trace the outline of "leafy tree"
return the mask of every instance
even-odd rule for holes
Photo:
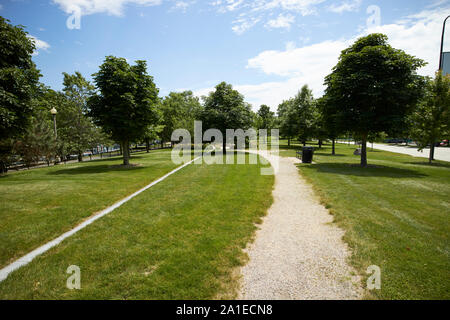
[[[423,100],[415,111],[411,116],[412,124],[412,134],[419,145],[419,150],[423,150],[428,145],[430,145],[429,162],[431,164],[434,157],[435,144],[441,140],[450,136],[450,75],[443,76],[441,72],[437,72],[434,80],[427,80],[427,91]]]
[[[93,95],[95,91],[95,87],[87,80],[82,76],[80,72],[76,71],[75,74],[71,75],[63,71],[63,91],[68,99],[72,102],[77,105],[80,110],[86,114],[88,110],[87,103],[88,98]]]
[[[9,21],[0,16],[0,146],[0,173],[5,173],[7,170],[7,160],[12,149],[12,139],[21,135],[26,131],[30,123],[30,118],[33,112],[31,100],[36,90],[40,74],[31,58],[32,54],[35,49],[35,45],[32,39],[28,37],[22,26],[12,26]]]
[[[367,138],[369,134],[383,131],[388,132],[394,128],[403,124],[405,117],[415,106],[422,93],[420,87],[422,80],[416,73],[417,69],[425,65],[424,61],[409,55],[401,50],[395,49],[388,44],[386,35],[381,34],[372,34],[357,40],[351,47],[342,51],[337,65],[333,68],[333,72],[325,78],[326,94],[330,102],[328,111],[336,115],[336,122],[341,129],[353,132],[362,139],[361,166],[367,166],[367,157],[366,148]]]
[[[287,137],[288,141],[288,146],[290,146],[291,140],[297,133],[297,116],[295,110],[293,106],[294,102],[292,98],[284,101],[279,105],[277,110],[279,123],[279,128],[281,136]]]
[[[193,95],[192,91],[185,91],[183,92],[172,92],[162,100],[160,108],[162,115],[161,125],[163,126],[162,130],[160,134],[161,139],[161,143],[171,140],[172,132],[179,128],[187,129],[193,138],[194,132],[194,121],[200,117],[202,107],[198,98]]]
[[[64,73],[63,87],[64,96],[59,100],[65,100],[60,103],[58,113],[58,128],[59,133],[58,137],[61,142],[65,144],[66,150],[71,153],[77,153],[79,161],[82,161],[82,155],[86,149],[92,148],[96,146],[102,137],[101,129],[95,126],[87,115],[88,109],[87,102],[89,98],[94,93],[95,87],[78,72],[72,75]]]
[[[312,136],[315,119],[314,115],[315,111],[315,104],[312,92],[305,84],[294,98],[292,105],[296,119],[296,132],[298,136],[300,141],[305,145],[308,138]]]
[[[28,168],[34,163],[38,163],[41,158],[45,158],[48,166],[56,153],[56,142],[52,122],[48,120],[44,111],[40,109],[35,117],[32,118],[31,123],[23,137],[16,141],[14,149],[21,157]]]
[[[331,138],[327,129],[323,113],[319,105],[321,99],[317,99],[312,110],[312,124],[310,130],[312,136],[318,139],[319,148],[321,148],[324,140]],[[335,142],[332,137],[333,142],[332,145],[332,154],[334,154]]]
[[[338,136],[341,132],[340,133],[335,112],[334,114],[333,106],[330,105],[331,102],[325,94],[322,98],[317,99],[317,105],[318,111],[320,115],[320,120],[318,120],[321,133],[332,140],[332,155],[335,155],[335,141]]]
[[[274,122],[274,114],[267,105],[261,105],[257,113],[258,116],[260,120],[259,124],[257,128],[260,129],[271,129]]]
[[[150,126],[149,126],[143,137],[146,147],[146,152],[148,153],[150,150],[150,141],[158,140],[159,138],[162,142],[161,133],[163,130],[164,126],[162,125],[152,125]]]
[[[112,56],[107,56],[99,71],[93,75],[95,83],[98,89],[98,93],[89,98],[88,102],[89,114],[94,120],[96,124],[102,127],[104,131],[111,135],[114,140],[121,142],[123,153],[123,165],[129,165],[129,147],[130,141],[141,139],[145,134],[149,125],[155,124],[158,118],[157,106],[158,102],[158,90],[155,85],[151,76],[147,74],[146,66],[146,62],[141,60],[136,61],[136,65],[130,66],[124,58],[119,58]]]
[[[222,82],[215,87],[215,91],[210,92],[208,96],[203,97],[204,103],[204,108],[201,113],[201,118],[203,122],[203,129],[215,128],[222,132],[223,138],[223,148],[225,151],[226,141],[226,129],[241,129],[246,130],[252,125],[252,115],[251,106],[247,103],[244,102],[244,96],[232,88],[232,85]]]

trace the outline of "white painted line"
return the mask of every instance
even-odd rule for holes
[[[98,219],[113,211],[115,209],[119,207],[126,202],[153,186],[162,181],[171,175],[185,167],[193,162],[200,157],[198,157],[180,166],[158,179],[127,197],[117,202],[111,206],[101,211],[97,214],[86,220],[74,228],[51,241],[41,246],[22,257],[5,267],[0,270],[0,282],[6,279],[10,273],[29,263],[36,257],[47,251],[60,243],[65,239],[69,237]]]

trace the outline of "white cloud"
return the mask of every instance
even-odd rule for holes
[[[176,1],[174,5],[172,6],[171,10],[181,10],[182,12],[186,12],[187,8],[195,3],[197,1]]]
[[[348,0],[343,2],[339,5],[333,4],[328,7],[328,10],[337,13],[342,13],[346,11],[354,11],[358,10],[361,4],[362,0]]]
[[[33,54],[33,55],[37,55],[39,54],[39,50],[43,50],[47,51],[50,47],[50,45],[46,42],[37,38],[37,37],[30,35],[27,36],[34,41],[35,45],[36,48],[34,53]]]
[[[448,2],[448,0],[436,0],[435,2],[427,6],[427,8],[432,8],[437,7],[443,4],[447,4]]]
[[[289,29],[292,23],[294,23],[295,19],[295,17],[294,16],[289,14],[287,15],[280,14],[276,19],[269,20],[266,24],[265,26],[270,29],[273,28],[284,28]]]
[[[226,0],[226,5],[225,7],[227,11],[233,11],[237,9],[243,2],[243,0]]]
[[[217,12],[224,13],[235,11],[239,13],[238,18],[233,21],[232,30],[238,34],[241,34],[249,29],[261,21],[265,22],[266,27],[271,28],[288,28],[295,19],[291,13],[299,14],[303,16],[315,14],[316,10],[315,6],[325,1],[326,0],[215,0],[209,3],[219,11]],[[271,19],[270,15],[274,10],[282,11],[277,19]]]
[[[433,76],[438,66],[442,22],[450,8],[443,10],[426,10],[414,15],[408,16],[397,22],[365,30],[351,38],[325,41],[297,48],[289,42],[284,50],[270,50],[261,52],[256,56],[248,60],[247,68],[258,70],[265,74],[284,77],[284,80],[267,82],[256,84],[239,84],[235,86],[255,108],[262,104],[268,104],[275,111],[279,103],[295,95],[302,85],[308,84],[316,97],[322,96],[324,89],[323,82],[325,76],[329,74],[332,68],[337,62],[341,51],[353,43],[358,37],[375,32],[380,32],[388,35],[390,44],[395,48],[402,49],[407,53],[425,60],[429,64],[418,71],[422,75]],[[447,37],[444,47],[444,51],[450,51],[450,37]],[[196,94],[212,91],[208,88],[195,91]]]
[[[232,31],[239,35],[242,34],[249,29],[259,22],[261,20],[258,18],[253,17],[251,18],[242,17],[233,21]]]
[[[121,16],[123,12],[124,5],[128,4],[147,5],[149,6],[161,4],[162,0],[53,0],[54,3],[59,5],[60,9],[69,14],[78,13],[82,16],[87,15],[98,13],[106,13],[112,15]]]
[[[337,40],[335,41],[327,41],[299,48],[293,48],[291,43],[284,51],[279,51],[271,50],[262,52],[255,57],[248,60],[247,68],[253,68],[258,69],[269,75],[290,76],[297,76],[315,74],[321,70],[327,70],[327,72],[336,64],[340,51],[350,44],[350,41]]]

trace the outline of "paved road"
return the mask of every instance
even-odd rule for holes
[[[409,147],[405,146],[395,145],[380,144],[374,143],[373,145],[375,149],[398,153],[407,154],[415,157],[419,157],[428,158],[429,156],[429,148],[424,149],[423,152],[418,151],[416,147]],[[446,147],[436,147],[435,150],[435,159],[437,160],[450,161],[450,148]],[[372,146],[368,142],[368,147]]]

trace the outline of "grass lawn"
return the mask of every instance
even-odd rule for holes
[[[104,217],[77,233],[24,267],[11,274],[0,286],[0,299],[176,299],[195,299],[232,298],[238,283],[235,267],[243,264],[246,257],[242,250],[250,240],[260,219],[272,203],[272,192],[274,176],[260,176],[260,165],[189,165],[162,182],[147,190]],[[72,264],[81,268],[81,290],[70,290],[66,288],[66,281],[69,276],[65,271]]]
[[[86,218],[141,188],[157,178],[177,167],[171,160],[170,150],[166,150],[132,155],[131,163],[139,166],[125,169],[117,167],[122,162],[121,158],[113,158],[81,163],[68,164],[9,173],[5,176],[0,176],[0,267],[4,266],[44,243],[53,239],[76,225]]]
[[[366,282],[366,270],[369,265],[378,265],[381,269],[381,290],[374,290],[367,293],[367,298],[394,299],[450,299],[450,237],[450,163],[437,161],[431,166],[427,165],[427,160],[399,154],[375,150],[368,152],[368,163],[377,167],[358,168],[359,157],[352,154],[357,146],[353,145],[337,144],[336,148],[337,156],[331,156],[331,149],[329,145],[321,150],[316,150],[314,156],[314,164],[298,164],[301,174],[309,180],[317,191],[325,205],[329,208],[339,226],[346,230],[345,240],[353,250],[351,262],[363,276],[364,287]],[[295,156],[295,149],[279,151],[282,156]],[[286,145],[281,145],[280,149],[286,148]]]

